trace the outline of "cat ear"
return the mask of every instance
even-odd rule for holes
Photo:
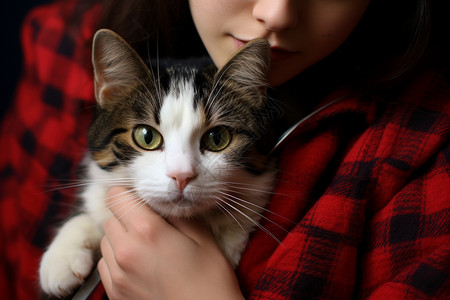
[[[216,80],[218,81],[238,84],[238,87],[246,89],[250,92],[253,92],[265,94],[267,88],[266,77],[270,63],[270,45],[265,39],[254,39],[240,48],[231,58],[216,74]]]
[[[100,107],[108,103],[115,103],[121,99],[145,77],[149,77],[150,71],[142,60],[126,41],[113,31],[106,29],[100,29],[95,34],[93,40],[92,60],[94,71],[95,95]]]

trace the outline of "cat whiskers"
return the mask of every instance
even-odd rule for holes
[[[239,205],[265,219],[274,224],[282,229],[287,232],[287,230],[286,230],[269,219],[261,214],[252,209],[240,204],[235,201],[228,199],[228,198],[225,200],[219,197],[216,197],[216,199],[238,213],[251,222],[256,226],[262,230],[267,234],[279,244],[282,245],[282,243],[280,239],[279,239],[271,232],[266,228],[235,206],[228,202],[229,201]],[[246,231],[241,224],[234,215],[233,213],[228,210],[225,210],[229,213],[242,229],[245,233]]]
[[[220,202],[224,202],[219,197],[215,197],[220,201],[218,202],[215,202],[215,204],[224,214],[230,221],[232,217],[233,221],[234,220],[242,230],[245,234],[246,232],[246,231],[239,220],[235,217],[233,213],[230,211],[223,205]],[[231,215],[231,218],[230,217]]]
[[[247,205],[252,206],[256,208],[264,211],[268,213],[286,221],[294,225],[296,224],[295,222],[285,217],[266,208],[250,201],[245,200],[235,195],[230,194],[223,192],[218,192],[227,196],[231,197],[237,201],[241,201]],[[233,189],[233,193],[236,194],[246,195],[245,193],[239,192]],[[238,204],[248,209],[250,209],[242,204]],[[281,226],[277,224],[273,224],[277,226],[281,228]],[[267,220],[272,223],[274,223],[270,220]]]
[[[221,76],[218,78],[217,78],[211,91],[206,102],[205,109],[206,111],[210,110],[213,105],[214,102],[216,102],[216,99],[219,94],[221,94],[222,89],[225,87],[225,84],[221,84],[222,78],[225,74],[227,72],[222,72]],[[231,79],[229,78],[224,82],[227,83]],[[220,83],[220,88],[218,90],[217,88]],[[231,65],[227,67],[227,71],[231,66]]]
[[[154,105],[155,103],[159,103],[159,98],[160,100],[162,96],[161,91],[159,85],[159,79],[156,79],[153,75],[153,81],[157,81],[158,83],[158,87],[155,83],[155,88],[157,92],[157,98],[154,97],[154,93],[151,92],[147,84],[144,83],[140,78],[136,77],[133,78],[138,82],[144,87],[147,92],[147,94],[145,94],[136,87],[133,87],[133,90],[140,94],[141,98],[134,98],[134,100],[144,102],[145,105]]]
[[[160,79],[160,70],[159,49],[159,30],[156,30],[156,63],[157,73],[156,71],[157,76],[155,76],[155,73],[151,62],[150,47],[150,39],[151,38],[147,37],[147,57],[149,69],[148,74],[149,72],[148,76],[153,78],[153,82],[155,86],[159,99],[162,99],[162,91]]]
[[[233,188],[233,192],[238,192],[234,189],[236,189],[244,191],[256,192],[260,193],[273,195],[275,193],[272,191],[264,190],[260,189],[260,186],[258,185],[248,184],[244,183],[230,182],[231,183],[227,183],[226,187],[231,188]],[[239,192],[239,194],[245,195],[245,193],[243,192]]]
[[[128,204],[116,210],[114,213],[118,222],[122,218],[128,213],[135,208],[144,206],[146,203],[138,194],[135,189],[131,189],[105,198],[105,202],[106,201],[110,200],[108,204],[106,209],[111,209],[120,204],[124,202],[130,201]],[[111,199],[115,199],[112,202]]]
[[[133,183],[135,179],[131,178],[115,178],[113,179],[99,179],[91,180],[93,179],[84,180],[80,179],[70,180],[65,180],[65,181],[70,183],[62,184],[58,184],[58,186],[54,188],[46,190],[45,192],[47,193],[66,189],[79,188],[85,187],[91,185],[92,183],[96,183],[107,184],[113,186],[119,185],[122,186],[126,187],[130,187],[134,186]],[[64,180],[60,180],[59,182],[64,182]]]
[[[230,201],[256,214],[279,228],[288,233],[288,231],[280,225],[276,223],[260,213],[255,210],[250,208],[250,206],[252,206],[256,208],[278,217],[294,225],[296,224],[296,223],[281,215],[267,209],[250,201],[247,201],[241,198],[236,196],[229,193],[222,192],[220,191],[219,193],[225,196]],[[240,201],[241,203],[237,202]]]

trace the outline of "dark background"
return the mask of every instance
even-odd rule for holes
[[[51,2],[51,0],[17,0],[15,1],[4,1],[0,14],[1,29],[0,42],[1,71],[0,86],[0,118],[2,117],[5,111],[9,106],[12,101],[17,81],[22,71],[22,55],[20,41],[20,32],[21,24],[27,12],[32,8],[38,5]]]

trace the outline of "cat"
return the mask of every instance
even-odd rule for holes
[[[44,292],[55,297],[65,297],[80,285],[91,271],[99,254],[99,246],[103,233],[103,224],[112,215],[105,203],[106,194],[110,187],[117,185],[129,187],[134,195],[162,216],[186,218],[200,217],[211,230],[220,247],[233,267],[237,266],[250,234],[255,229],[270,198],[276,169],[272,160],[267,158],[273,143],[269,113],[266,113],[270,106],[265,79],[270,63],[269,44],[260,38],[243,46],[219,71],[211,61],[194,65],[176,61],[158,65],[156,75],[120,35],[103,28],[94,35],[92,58],[98,111],[88,132],[89,151],[84,163],[86,170],[86,185],[80,195],[83,205],[80,212],[67,220],[62,226],[44,254],[39,269],[41,286]]]

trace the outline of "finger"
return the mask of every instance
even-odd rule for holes
[[[140,201],[139,197],[131,191],[125,188],[117,186],[119,187],[113,187],[109,190],[105,199],[106,206],[109,208],[114,215],[119,216],[126,213],[129,209],[133,208],[133,206],[137,205]]]
[[[161,217],[148,207],[148,205],[134,193],[122,187],[112,187],[107,195],[106,202],[108,207],[117,219],[124,227],[126,231],[142,231],[142,228],[148,228],[150,224],[156,225],[166,223]]]
[[[106,236],[102,240],[100,246],[102,256],[98,264],[98,270],[103,283],[106,289],[111,288],[113,284],[112,276],[113,272],[118,272],[120,268],[119,268],[115,259],[114,252],[112,246],[108,240]]]
[[[105,261],[103,257],[98,261],[97,268],[103,285],[106,291],[111,290],[112,286],[112,281],[109,268]]]
[[[182,233],[190,238],[199,244],[211,243],[215,243],[214,238],[209,228],[200,220],[185,219],[178,218],[170,219],[170,223]]]
[[[105,236],[102,240],[100,246],[101,251],[102,255],[102,258],[108,267],[108,270],[111,272],[109,273],[114,272],[117,267],[116,260],[115,262],[114,250],[107,237]]]
[[[115,232],[119,233],[122,232],[126,232],[127,230],[117,217],[117,216],[113,214],[104,224],[103,226],[105,234],[107,234],[110,232]]]

